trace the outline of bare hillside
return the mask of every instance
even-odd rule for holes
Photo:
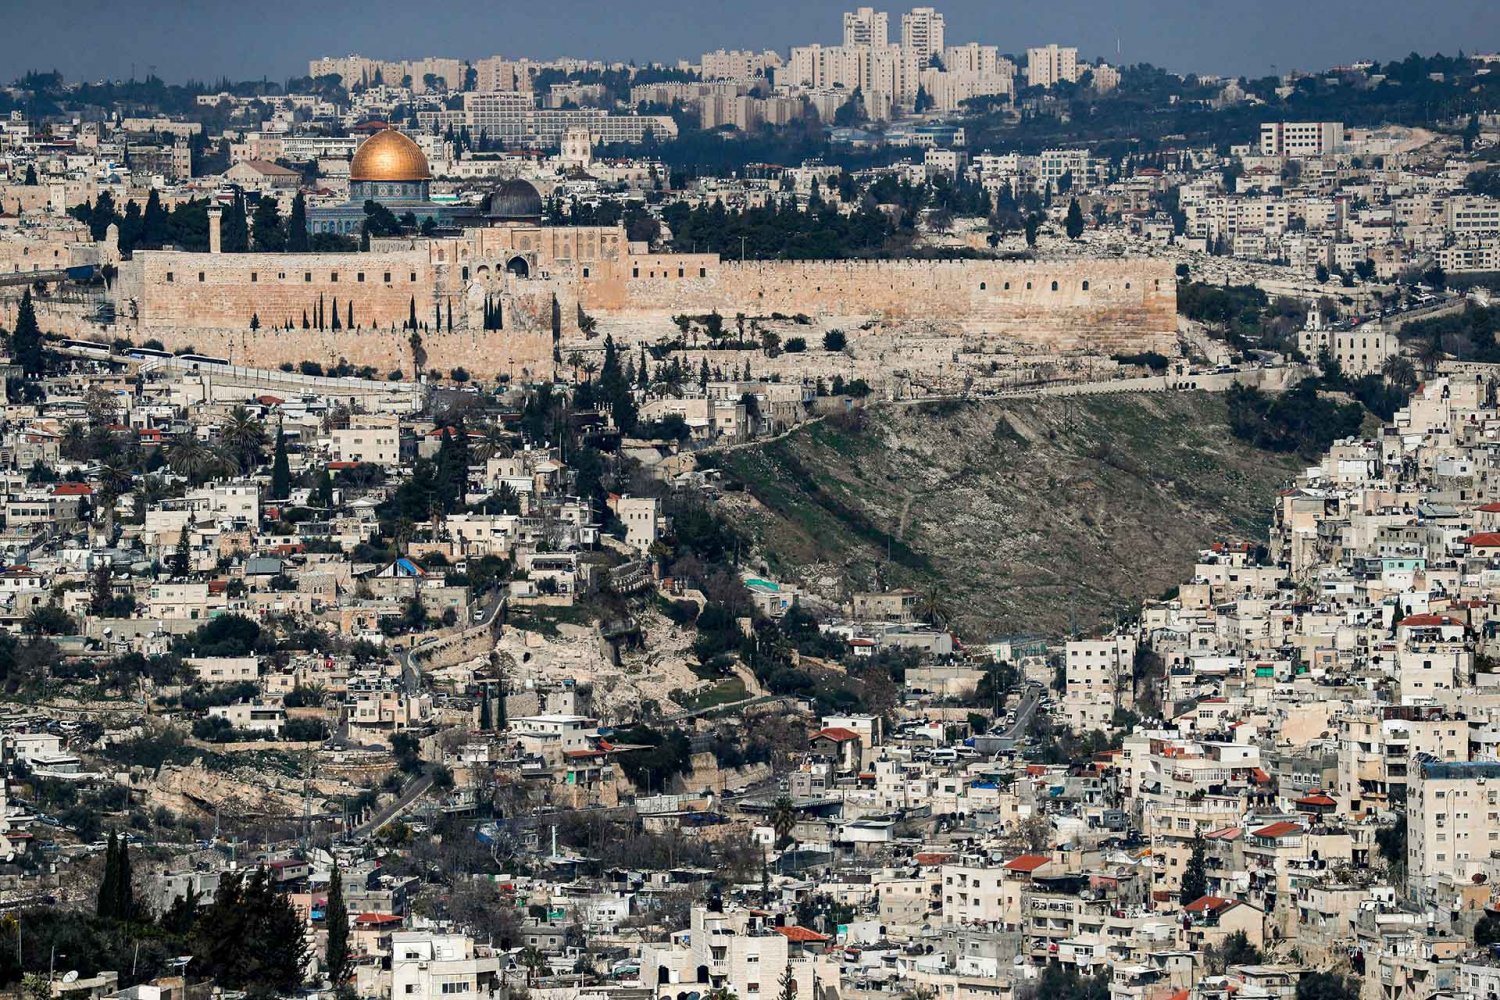
[[[1038,400],[930,403],[907,407],[881,407],[815,424],[775,442],[722,455],[723,467],[747,486],[735,512],[760,544],[760,557],[771,574],[801,581],[831,600],[877,584],[914,587],[964,636],[974,641],[1009,633],[1062,633],[1107,621],[1182,580],[1197,550],[1224,536],[1263,541],[1274,493],[1297,469],[1296,458],[1259,451],[1230,437],[1222,395],[1204,394],[1139,395]]]

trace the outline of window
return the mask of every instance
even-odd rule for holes
[[[205,276],[205,272],[201,271],[198,274],[198,279],[199,283],[204,283],[206,279]]]
[[[679,266],[678,271],[678,278],[685,278],[685,268]]]
[[[1056,292],[1059,288],[1059,283],[1055,280],[1051,282],[1050,290]]]
[[[417,278],[417,272],[410,272],[410,282],[416,282]]]
[[[980,282],[979,287],[981,291],[987,290],[987,282]]]
[[[258,283],[258,274],[255,272],[251,272],[250,277],[251,283]]]
[[[357,283],[363,283],[365,280],[365,274],[362,272],[358,272],[356,277]],[[467,278],[467,274],[465,274],[465,278]]]
[[[391,272],[384,272],[384,283],[391,283],[392,279]]]
[[[330,281],[333,283],[337,283],[339,279],[339,275],[338,272],[332,272],[330,275]]]
[[[706,267],[699,267],[699,278],[706,278]]]
[[[1082,283],[1082,290],[1087,291],[1090,289],[1090,284],[1088,280],[1084,280]]]
[[[584,278],[590,277],[590,268],[586,266],[582,270],[582,274]]]
[[[174,272],[166,272],[165,278],[166,282],[170,283],[174,281]]]
[[[312,275],[310,271],[304,273],[304,282],[309,284],[312,280]]]

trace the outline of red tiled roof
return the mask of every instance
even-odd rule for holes
[[[58,483],[51,491],[54,496],[88,496],[93,494],[93,489],[87,483]]]
[[[1317,791],[1296,800],[1294,804],[1303,805],[1326,806],[1336,806],[1337,802],[1333,799],[1320,791]]]
[[[945,863],[952,860],[957,857],[956,853],[948,852],[920,852],[915,855],[915,859],[919,865],[936,865]]]
[[[256,397],[256,401],[262,405],[271,406],[283,404],[284,400],[276,396],[267,394]]]
[[[1414,614],[1400,620],[1397,625],[1408,627],[1429,627],[1455,625],[1463,625],[1462,621],[1447,615],[1427,613],[1423,614]],[[1500,539],[1500,535],[1496,535],[1496,539]]]
[[[1237,826],[1229,826],[1204,834],[1206,839],[1212,839],[1230,841],[1237,840],[1242,837],[1244,832],[1242,827]]]
[[[802,926],[778,926],[773,929],[793,942],[802,943],[820,943],[830,941],[830,936],[822,934]]]
[[[825,728],[814,734],[813,739],[826,738],[840,743],[859,740],[859,734],[846,728],[835,727],[833,728]]]
[[[1500,513],[1500,503],[1487,503],[1476,508],[1476,511],[1487,513]]]
[[[1237,900],[1209,895],[1205,895],[1183,907],[1186,912],[1199,913],[1217,913],[1238,904]]]
[[[357,915],[354,922],[358,926],[383,926],[398,925],[402,923],[403,918],[397,915],[370,912]]]
[[[1500,547],[1500,533],[1494,532],[1479,532],[1464,538],[1463,543],[1475,547]]]
[[[1035,871],[1051,862],[1050,856],[1034,855],[1022,855],[1006,863],[1003,867],[1007,870],[1030,873]]]
[[[1251,832],[1253,836],[1271,839],[1278,839],[1296,833],[1303,833],[1303,828],[1298,824],[1287,821],[1280,821]]]

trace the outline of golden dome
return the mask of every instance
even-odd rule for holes
[[[389,128],[373,135],[359,146],[350,164],[350,181],[379,181],[408,182],[429,180],[431,176],[426,158],[415,142],[395,128]]]

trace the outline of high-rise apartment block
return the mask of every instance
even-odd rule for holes
[[[916,56],[920,68],[926,68],[934,55],[940,55],[944,48],[944,16],[931,7],[915,8],[903,15],[901,21],[903,50]]]
[[[1027,81],[1029,86],[1051,87],[1060,82],[1076,82],[1080,75],[1077,47],[1061,47],[1053,43],[1043,47],[1029,48],[1027,52]]]
[[[848,47],[883,47],[889,44],[888,13],[878,12],[870,7],[862,7],[843,15],[843,46]]]

